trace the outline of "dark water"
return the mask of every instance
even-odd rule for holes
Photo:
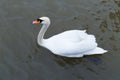
[[[0,80],[120,80],[120,1],[118,0],[1,0],[0,3]],[[51,26],[47,32],[45,36],[46,36],[46,38],[66,30],[75,29],[86,29],[88,33],[93,34],[96,36],[99,46],[109,51],[105,54],[101,55],[89,56],[87,56],[83,58],[74,59],[57,56],[53,54],[48,50],[38,46],[36,42],[36,38],[38,33],[40,29],[40,27],[32,25],[32,21],[37,18],[42,16],[46,16],[50,17],[52,22]]]

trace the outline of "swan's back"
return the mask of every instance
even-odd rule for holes
[[[70,31],[65,31],[59,34],[53,36],[48,39],[49,40],[55,41],[58,40],[67,40],[73,42],[81,41],[82,40],[89,35],[86,33],[86,30],[68,30]]]

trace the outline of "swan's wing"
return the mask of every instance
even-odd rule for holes
[[[63,52],[66,54],[71,54],[76,53],[76,54],[80,53],[78,54],[83,53],[85,52],[93,49],[97,47],[97,42],[96,44],[95,37],[93,35],[89,35],[83,40],[78,42],[70,43],[66,41],[67,44],[64,46],[64,49],[62,48],[60,48],[64,50]]]
[[[85,40],[78,42],[76,42],[72,43],[67,40],[60,40],[60,39],[57,41],[50,41],[49,43],[49,41],[45,43],[47,44],[46,47],[47,48],[55,54],[64,56],[68,56],[75,55],[73,56],[80,54],[78,55],[82,57],[82,55],[85,55],[83,53],[91,50],[97,47],[97,43],[91,40]]]
[[[62,35],[60,34],[56,36],[53,36],[53,37],[46,40],[47,41],[43,43],[46,43],[44,44],[46,48],[47,48],[53,52],[54,53],[58,54],[59,56],[59,54],[61,55],[65,55],[74,54],[72,53],[76,54],[80,53],[93,49],[97,46],[97,43],[95,41],[95,37],[93,35],[89,35],[84,32],[80,32],[76,33],[76,36],[74,32],[74,35],[74,37],[72,34],[73,32],[68,32],[67,34],[66,31],[64,36],[62,32]],[[68,33],[70,33],[72,36],[69,36]],[[82,34],[79,34],[80,33]],[[74,39],[75,38],[77,39]]]

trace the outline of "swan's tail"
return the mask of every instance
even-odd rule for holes
[[[107,52],[107,50],[105,50],[99,47],[95,48],[95,49],[85,52],[84,55],[88,55],[99,54],[103,54]]]
[[[97,47],[94,49],[89,51],[83,52],[85,53],[81,53],[74,55],[66,55],[67,57],[83,57],[85,55],[90,55],[99,54],[103,54],[107,52],[107,50],[105,50],[99,47]],[[64,56],[65,56],[65,55],[64,55]]]

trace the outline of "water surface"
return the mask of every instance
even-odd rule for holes
[[[59,0],[1,0],[0,3],[0,80],[120,80],[120,75],[119,77],[120,71],[120,35],[120,1],[114,0]],[[99,46],[109,51],[105,54],[101,55],[88,56],[81,58],[74,59],[57,56],[53,54],[48,50],[37,45],[36,40],[37,35],[40,29],[40,27],[38,26],[32,25],[32,21],[37,18],[42,16],[46,16],[50,17],[52,23],[45,36],[45,38],[47,38],[55,34],[62,32],[66,30],[77,29],[82,29],[80,30],[86,29],[89,34],[93,34],[96,36]]]

